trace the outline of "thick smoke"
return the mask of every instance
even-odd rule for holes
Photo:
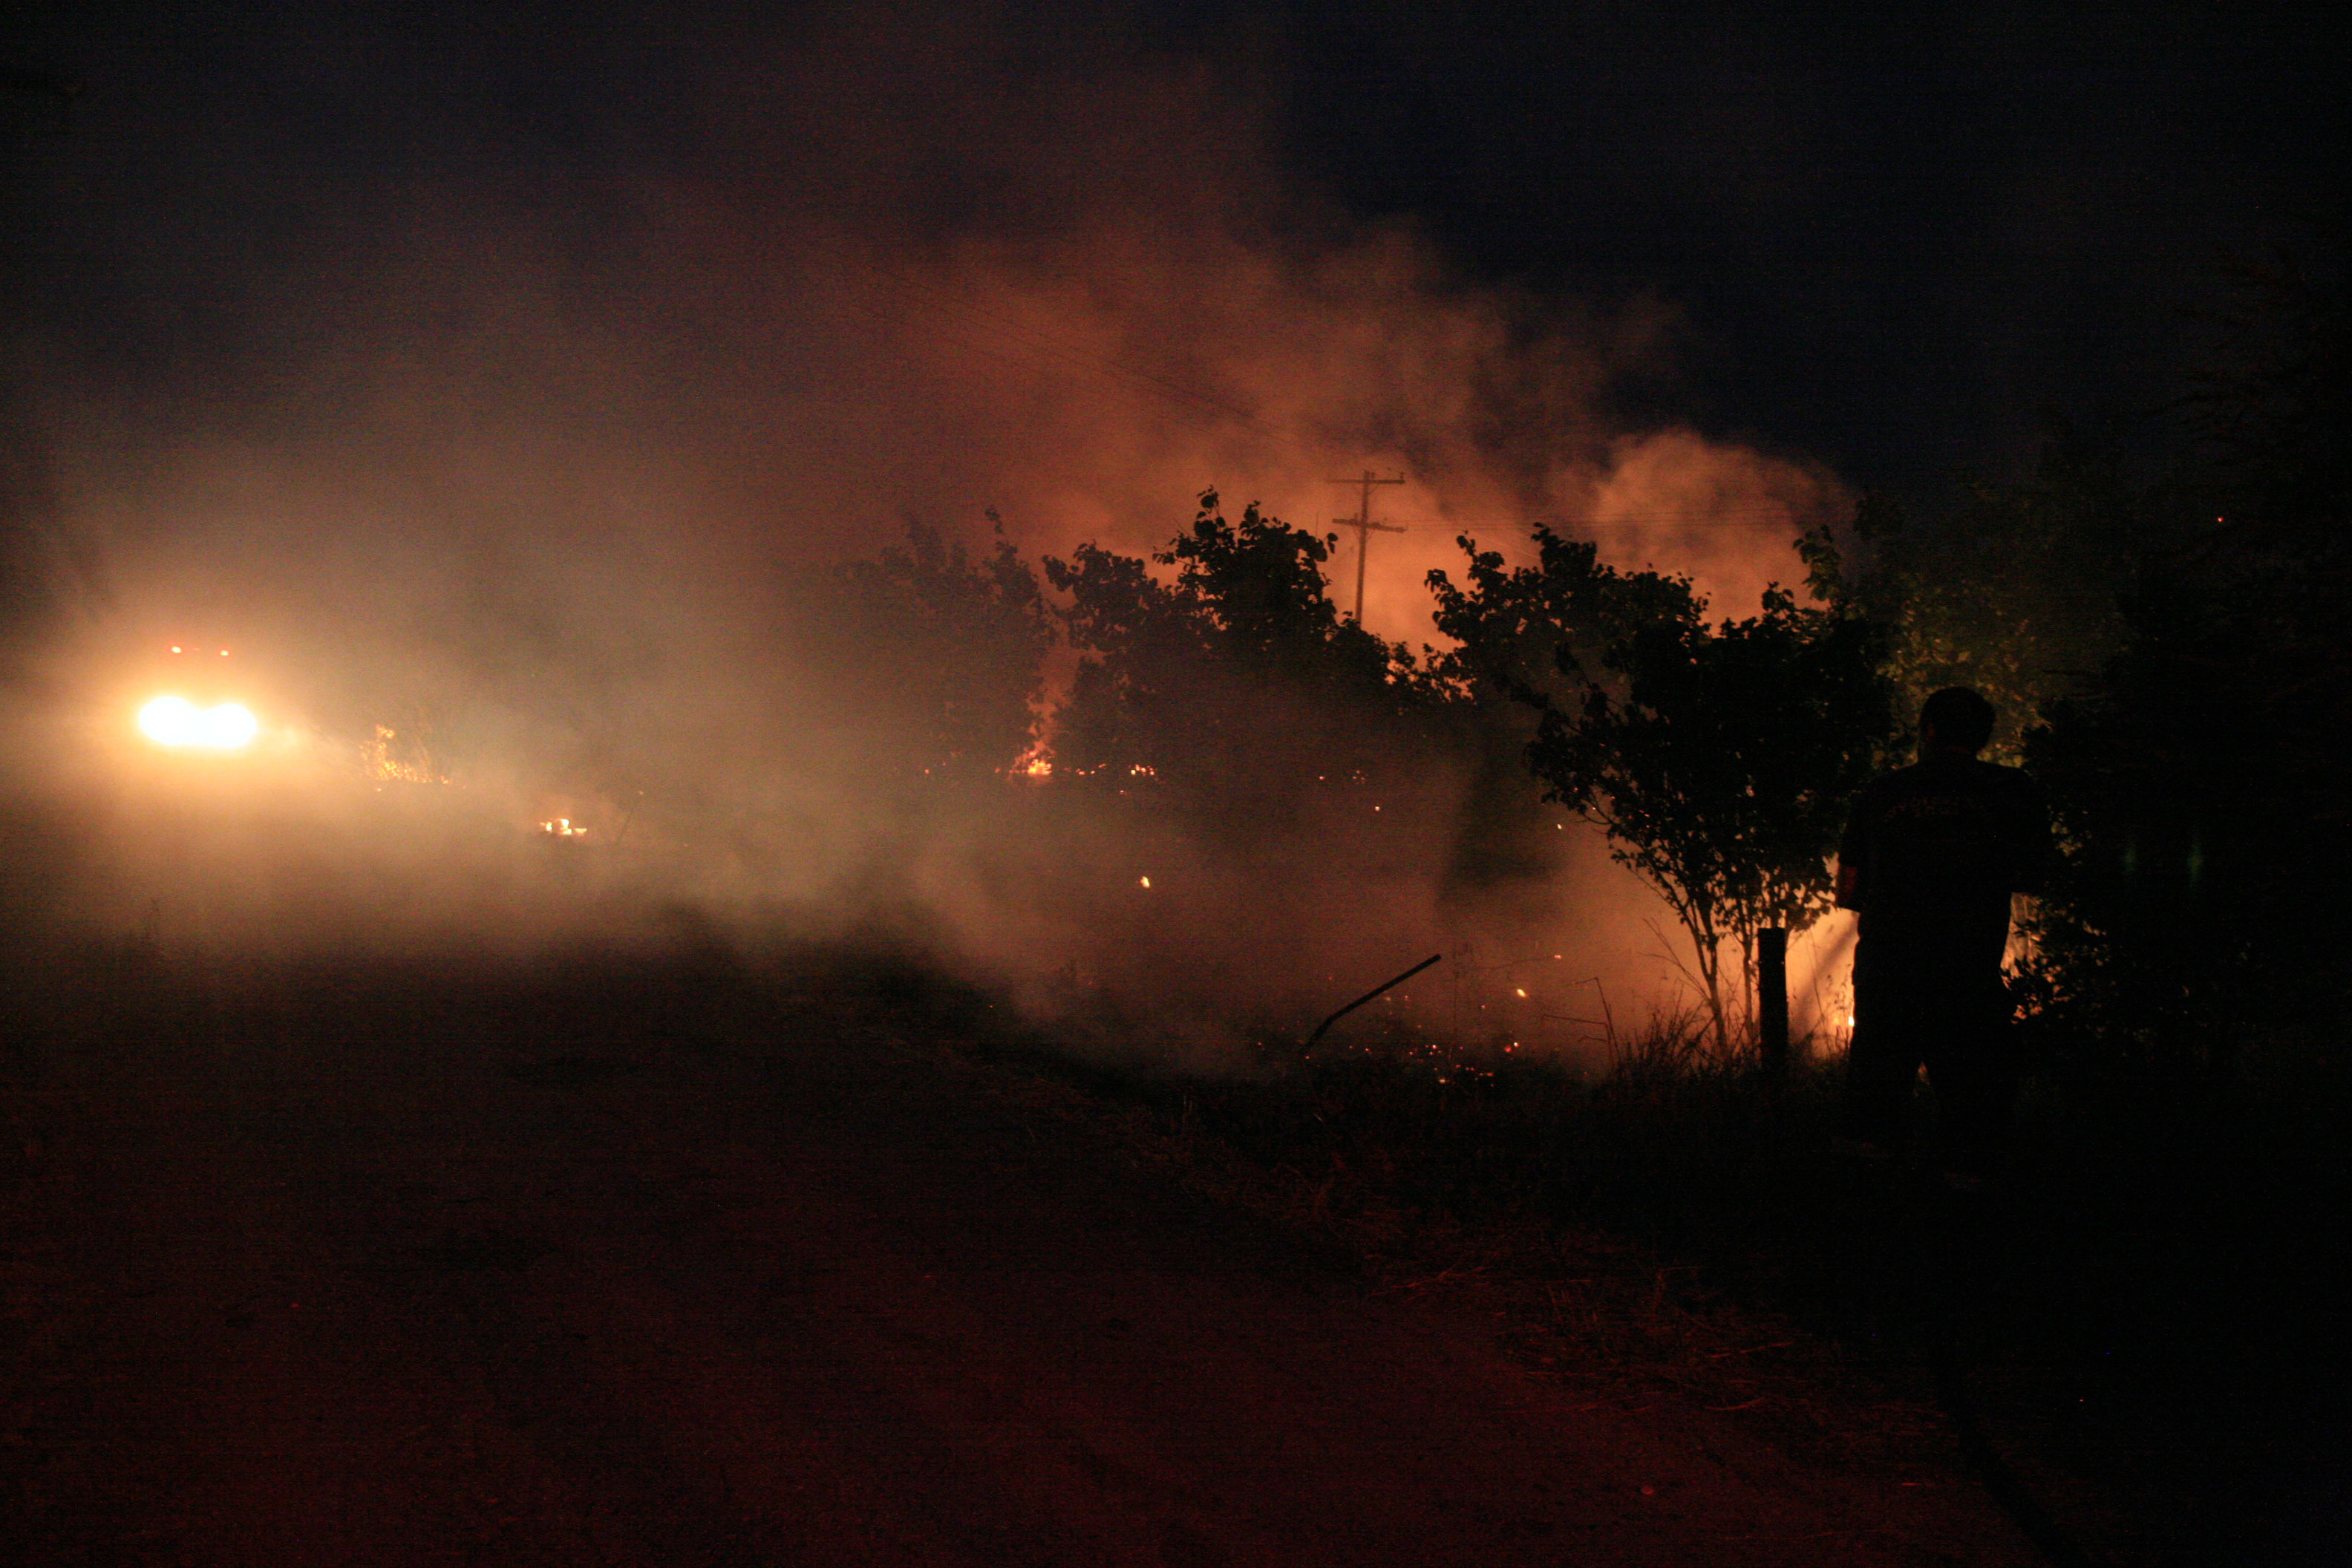
[[[1436,754],[1404,756],[1356,797],[1258,842],[1202,842],[1134,798],[1083,808],[1043,785],[915,791],[896,784],[856,648],[810,653],[833,563],[873,554],[915,519],[982,549],[1000,523],[1030,560],[1090,542],[1139,555],[1167,542],[1207,488],[1320,531],[1356,508],[1355,475],[1407,476],[1379,490],[1363,616],[1385,638],[1431,639],[1424,574],[1460,563],[1456,533],[1515,552],[1537,521],[1591,534],[1621,564],[1691,572],[1727,614],[1798,570],[1787,541],[1846,499],[1830,475],[1683,428],[1629,428],[1613,412],[1617,388],[1671,370],[1671,306],[1644,299],[1573,306],[1462,279],[1410,225],[1359,223],[1284,177],[1268,128],[1280,79],[1226,45],[1048,40],[955,8],[843,13],[754,38],[733,27],[575,38],[535,76],[529,38],[425,39],[329,29],[247,39],[229,77],[178,74],[166,38],[98,53],[90,112],[54,153],[47,244],[88,264],[46,300],[37,393],[60,495],[58,537],[94,543],[104,571],[58,574],[63,617],[16,744],[78,837],[52,905],[100,929],[215,949],[362,943],[470,953],[577,940],[652,941],[676,926],[881,933],[1020,995],[1044,1016],[1100,1015],[1215,1057],[1262,1020],[1297,1025],[1433,950],[1456,956],[1418,1002],[1454,1026],[1558,1048],[1658,1005],[1676,933],[1580,827],[1552,828],[1513,879],[1470,889],[1454,873],[1465,771]],[[169,642],[220,646],[272,727],[266,756],[203,773],[141,752],[122,726]],[[1331,562],[1335,598],[1352,605],[1353,535]],[[532,829],[568,819],[586,831],[587,854]]]

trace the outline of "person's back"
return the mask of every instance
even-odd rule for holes
[[[1936,693],[1921,710],[1921,761],[1874,780],[1855,800],[1840,851],[1838,903],[1860,913],[1854,974],[1856,1024],[1848,1063],[1847,1132],[1865,1145],[1885,1149],[1899,1141],[1913,1082],[1923,1063],[1936,1089],[1948,1151],[1959,1168],[1978,1163],[2000,1139],[2017,1082],[2004,1032],[2008,1008],[2001,975],[2013,894],[2036,890],[2049,847],[2048,814],[2039,787],[2022,772],[1978,761],[1994,719],[1990,704],[1971,689],[1955,688]]]
[[[2039,790],[2021,771],[1991,764],[1953,751],[1934,751],[1917,763],[1883,775],[1858,797],[1841,851],[1841,868],[1853,868],[1842,889],[1842,902],[1860,911],[1861,939],[1885,957],[1931,962],[1939,966],[1998,966],[2008,939],[2012,894],[2037,889],[2046,835],[2046,813]]]

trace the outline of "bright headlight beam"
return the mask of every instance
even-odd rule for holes
[[[257,734],[258,723],[252,712],[240,704],[228,701],[203,710],[181,697],[166,696],[152,700],[139,711],[138,725],[142,732],[157,744],[171,748],[198,748],[219,751],[238,750],[250,743]]]
[[[164,746],[182,746],[192,742],[201,726],[202,717],[191,703],[178,697],[162,697],[152,700],[141,710],[138,721],[140,730],[152,740]]]
[[[203,714],[201,743],[215,750],[235,750],[248,744],[257,733],[257,721],[248,710],[237,703],[223,703]]]

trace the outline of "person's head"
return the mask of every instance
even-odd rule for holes
[[[1924,702],[1920,714],[1920,732],[1923,750],[1953,752],[1973,756],[1988,743],[1996,718],[1996,708],[1977,690],[1964,687],[1951,687],[1936,691]]]

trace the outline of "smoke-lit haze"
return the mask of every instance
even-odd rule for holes
[[[1260,1016],[1297,1024],[1433,950],[1455,952],[1445,1006],[1475,1007],[1541,975],[1523,1014],[1531,1046],[1590,1037],[1597,975],[1621,1025],[1657,999],[1670,922],[1576,827],[1559,833],[1556,871],[1483,897],[1449,879],[1465,779],[1417,758],[1370,784],[1383,822],[1333,812],[1285,841],[1207,847],[1132,805],[1080,812],[1033,784],[1013,805],[878,791],[851,659],[801,662],[827,563],[876,552],[914,519],[982,546],[991,509],[1030,560],[1091,541],[1134,554],[1165,544],[1207,488],[1321,531],[1355,508],[1354,474],[1407,477],[1376,491],[1366,606],[1370,629],[1416,646],[1432,638],[1423,574],[1460,563],[1456,532],[1514,553],[1538,520],[1598,539],[1616,563],[1692,573],[1723,615],[1752,613],[1762,583],[1801,574],[1787,542],[1852,499],[1825,468],[1622,416],[1624,386],[1667,387],[1686,330],[1669,298],[1559,301],[1463,281],[1426,236],[1354,221],[1277,167],[1265,126],[1281,76],[1239,39],[1173,47],[1043,37],[961,7],[894,8],[758,31],[735,21],[640,34],[608,21],[563,40],[290,24],[183,66],[169,30],[114,37],[64,62],[91,84],[71,129],[42,146],[36,415],[56,477],[56,581],[68,611],[41,665],[67,739],[34,739],[88,838],[60,873],[76,916],[167,942],[499,947],[697,921],[847,931],[876,921],[1050,1013],[1093,986],[1213,1054]],[[116,738],[167,643],[224,645],[279,736],[245,780],[188,777]],[[373,725],[445,740],[451,784],[437,793],[329,784]],[[601,853],[553,858],[520,826],[569,815]],[[1330,563],[1336,598],[1353,602],[1351,534]]]

